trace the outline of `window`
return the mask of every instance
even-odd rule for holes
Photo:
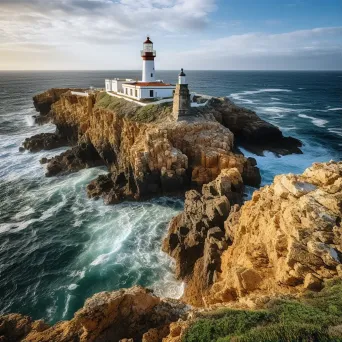
[[[129,89],[125,88],[125,94],[129,95],[128,94],[128,90]]]
[[[154,97],[154,91],[152,90],[150,90],[150,97]]]
[[[133,89],[130,90],[130,95],[133,96]]]
[[[153,73],[151,73],[151,79],[153,77]]]
[[[135,93],[135,97],[138,97],[138,90],[136,88]]]

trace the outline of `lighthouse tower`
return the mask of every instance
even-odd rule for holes
[[[186,76],[183,69],[181,69],[181,71],[178,77],[178,83],[175,90],[173,101],[173,114],[176,119],[178,119],[178,117],[191,115],[190,109],[191,105],[190,100],[190,93],[188,88],[188,84],[186,78]]]
[[[155,80],[155,73],[154,60],[156,56],[156,52],[153,48],[153,43],[148,36],[146,40],[143,44],[143,50],[141,50],[141,55],[143,60],[142,81],[143,82],[154,82]]]

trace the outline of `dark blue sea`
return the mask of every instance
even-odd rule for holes
[[[137,284],[153,288],[161,296],[179,297],[182,293],[183,285],[175,280],[172,273],[172,260],[160,250],[162,237],[166,232],[167,222],[182,209],[183,201],[173,198],[161,198],[141,203],[124,203],[114,206],[104,206],[101,202],[87,199],[85,188],[90,181],[107,170],[100,168],[84,170],[72,175],[50,178],[44,178],[44,167],[38,163],[40,158],[61,153],[64,149],[35,153],[19,153],[18,148],[24,139],[37,133],[54,131],[54,125],[36,126],[31,116],[35,114],[31,97],[52,87],[104,87],[104,78],[120,77],[135,78],[140,76],[140,71],[80,71],[70,72],[0,72],[0,313],[17,312],[52,322],[71,318],[76,310],[82,306],[86,298],[99,291],[112,290]],[[304,142],[303,155],[292,155],[279,158],[268,152],[264,157],[255,157],[261,170],[263,184],[269,184],[277,173],[300,173],[314,162],[340,160],[342,156],[342,72],[298,72],[188,71],[187,75],[191,91],[218,96],[227,96],[238,104],[254,110],[264,119],[280,127],[284,134],[298,138]],[[177,78],[177,71],[160,71],[158,78],[175,83]],[[248,156],[254,155],[243,151]]]

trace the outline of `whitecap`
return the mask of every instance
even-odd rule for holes
[[[68,293],[67,297],[64,311],[63,312],[62,317],[64,318],[67,314],[69,308],[70,298],[71,300],[71,295],[69,294]]]
[[[14,220],[19,220],[26,216],[27,216],[34,213],[35,211],[32,207],[28,206],[26,206],[22,208],[22,210],[15,215],[13,217]]]
[[[325,126],[328,122],[327,120],[319,119],[314,117],[308,116],[304,114],[299,114],[298,116],[302,118],[310,119],[315,126],[320,127],[325,127]]]
[[[81,271],[77,270],[73,271],[68,275],[71,277],[79,277],[80,279],[84,278],[85,274],[85,269],[84,269]]]
[[[31,223],[35,222],[35,220],[30,220],[26,221],[17,222],[5,223],[1,223],[0,226],[0,234],[5,232],[9,232],[13,233],[18,232],[27,228]]]
[[[342,108],[338,108],[340,107],[336,108],[329,108],[328,111],[338,111],[342,110]]]
[[[78,286],[77,284],[73,283],[68,286],[68,290],[73,291],[71,290],[75,290]]]
[[[110,257],[110,255],[113,253],[105,253],[107,254],[102,254],[98,256],[94,261],[93,259],[93,262],[89,265],[94,266],[100,265],[108,261]]]
[[[234,93],[230,94],[230,98],[231,97],[235,100],[237,100],[245,103],[252,104],[256,102],[249,99],[244,98],[244,96],[253,95],[262,93],[282,92],[292,92],[292,90],[279,88],[263,88],[261,89],[254,90],[250,90]]]
[[[27,126],[32,127],[35,125],[35,119],[30,115],[26,115],[25,118],[27,125]]]
[[[342,136],[342,128],[328,128],[328,131],[332,133],[336,134],[340,136]]]

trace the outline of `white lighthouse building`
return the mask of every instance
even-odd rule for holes
[[[143,62],[142,73],[142,77],[141,81],[135,81],[131,79],[106,79],[105,82],[106,91],[109,92],[138,100],[171,98],[174,95],[175,85],[163,82],[162,80],[156,80],[156,74],[154,61],[156,57],[156,52],[153,48],[153,43],[148,36],[143,45],[143,50],[141,50],[141,55]]]
[[[155,80],[155,69],[154,60],[156,56],[156,52],[153,48],[153,43],[148,36],[147,39],[143,44],[143,50],[141,50],[141,56],[143,60],[142,78],[142,82],[154,82]]]

